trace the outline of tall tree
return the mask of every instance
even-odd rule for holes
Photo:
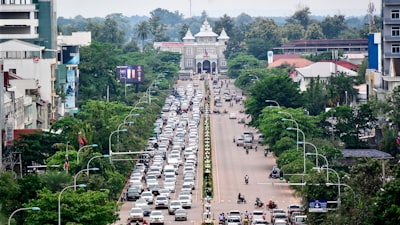
[[[282,74],[270,75],[261,80],[254,85],[249,91],[250,95],[248,99],[245,104],[246,112],[252,116],[252,122],[257,121],[262,109],[269,104],[264,101],[267,100],[274,100],[278,102],[281,106],[290,107],[300,107],[303,103],[303,99],[298,87],[284,72]],[[284,92],[281,90],[285,90]]]
[[[333,17],[327,16],[329,17],[325,17],[325,18],[320,24],[321,27],[325,37],[329,39],[339,38],[338,37],[341,32],[347,28],[347,26],[345,22],[345,16],[343,15],[334,15]]]
[[[256,21],[251,22],[249,31],[246,35],[246,39],[245,39],[248,49],[248,53],[252,54],[257,58],[264,61],[267,57],[267,51],[272,49],[274,47],[280,45],[281,41],[281,29],[276,23],[273,19],[267,18],[256,18]]]
[[[138,40],[139,38],[142,42],[141,49],[142,53],[144,48],[144,43],[150,33],[150,29],[149,24],[147,21],[142,21],[138,23],[135,28],[137,34]]]
[[[311,21],[310,16],[311,12],[309,7],[305,6],[303,7],[298,9],[292,16],[287,19],[287,23],[297,23],[302,25],[306,31]]]
[[[107,16],[102,27],[100,39],[101,42],[113,43],[119,47],[123,46],[122,45],[125,41],[125,32],[121,29],[118,26],[118,24],[114,17]]]
[[[306,36],[305,34],[306,39],[321,39],[325,38],[325,37],[322,30],[321,26],[317,23],[313,23],[307,28],[306,32]]]

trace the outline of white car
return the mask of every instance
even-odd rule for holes
[[[182,184],[186,185],[184,184],[189,185],[193,188],[191,189],[195,189],[195,183],[194,178],[190,177],[186,177],[186,179],[185,177],[183,181],[184,183]]]
[[[181,191],[186,191],[190,193],[191,195],[192,193],[193,188],[192,185],[188,184],[186,184],[184,183],[181,187]]]
[[[182,204],[182,208],[191,208],[191,203],[192,201],[190,196],[188,195],[180,195],[178,199],[181,203]]]
[[[164,216],[162,211],[157,210],[153,210],[152,212],[151,210],[150,217],[150,225],[157,224],[164,224]]]
[[[158,208],[168,208],[169,204],[169,202],[168,198],[167,198],[164,196],[158,195],[155,200],[155,206],[156,210]]]
[[[129,216],[132,221],[143,221],[144,217],[144,216],[142,208],[132,208],[130,212],[130,216]]]
[[[175,181],[171,180],[165,180],[164,185],[164,189],[166,189],[170,190],[171,193],[174,193],[176,188],[176,184]]]
[[[148,204],[152,204],[153,202],[154,197],[152,192],[150,191],[144,191],[143,193],[142,191],[141,198],[146,200],[148,203]]]
[[[160,189],[159,192],[160,195],[163,196],[168,197],[166,198],[170,199],[170,195],[171,191],[169,189],[163,188],[165,189]]]
[[[230,113],[229,115],[229,119],[236,119],[237,117],[235,113]]]
[[[182,205],[180,201],[178,200],[172,200],[169,205],[168,210],[169,214],[172,215],[174,214],[175,210],[180,209],[182,209]]]

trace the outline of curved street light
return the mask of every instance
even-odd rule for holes
[[[298,144],[299,140],[299,126],[297,122],[298,121],[296,121],[293,119],[282,118],[281,120],[284,121],[290,121],[295,124],[297,129],[296,132],[296,142],[297,150],[299,150],[299,142]]]
[[[313,147],[315,151],[316,154],[313,154],[313,155],[320,156],[320,155],[319,153],[318,155],[318,150],[316,146],[313,144],[309,142],[299,142],[299,144],[307,144]],[[316,157],[316,167],[319,167],[319,164],[318,157]],[[306,155],[311,155],[311,154],[306,153]],[[321,155],[321,156],[324,157],[324,156]]]
[[[334,170],[330,168],[326,167],[322,167],[320,168],[324,169],[334,172],[337,177],[338,183],[338,200],[337,205],[338,203],[338,208],[340,207],[341,199],[341,186],[340,177],[338,173]]]
[[[109,138],[109,149],[110,163],[111,161],[112,152],[111,145],[111,138],[113,134],[120,132],[127,132],[127,128],[126,130],[125,128],[120,130],[119,129],[114,131],[110,133]]]
[[[280,107],[280,105],[277,101],[273,100],[265,100],[266,103],[274,103],[278,106],[276,107]]]
[[[258,83],[259,80],[260,81],[259,77],[256,75],[251,74],[247,75],[250,77],[254,77]]]
[[[107,158],[111,156],[107,154],[106,154],[103,155],[95,156],[90,159],[87,164],[87,170],[86,168],[87,172],[88,177],[89,176],[89,172],[90,170],[89,166],[91,161],[96,158]]]
[[[14,214],[15,214],[20,211],[28,210],[32,210],[37,211],[42,210],[38,207],[28,207],[26,208],[20,208],[16,210],[13,212],[12,213],[9,217],[8,220],[8,225],[12,224],[11,223],[11,220]]]
[[[81,151],[82,150],[85,148],[91,147],[95,148],[93,147],[98,147],[98,145],[97,144],[94,144],[90,145],[86,145],[80,148],[77,152],[77,164],[79,164],[79,154]]]
[[[86,185],[84,184],[81,184],[77,185],[73,185],[65,187],[60,193],[58,197],[58,225],[61,225],[61,196],[64,191],[70,188],[76,188],[76,186],[81,187],[86,187]]]
[[[303,145],[303,178],[306,173],[306,154],[305,145]],[[303,131],[297,128],[288,127],[288,128],[285,129],[288,130],[295,130],[301,132],[303,136],[303,142],[305,142],[305,135]]]
[[[77,176],[82,172],[91,170],[96,171],[100,170],[98,169],[100,168],[91,168],[87,169],[84,169],[80,171],[77,173],[76,174],[74,177],[74,190],[76,190],[76,186],[78,186],[76,184]]]
[[[324,155],[316,153],[306,153],[307,156],[311,155],[315,155],[316,157],[320,156],[320,157],[324,158],[326,165],[327,168],[329,168],[328,160],[327,159]],[[326,174],[327,178],[327,181],[329,181],[329,173],[327,169],[327,176]]]

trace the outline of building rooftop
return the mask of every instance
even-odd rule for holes
[[[385,159],[392,159],[393,157],[388,153],[375,149],[345,149],[341,150],[342,153],[344,158],[366,158]]]

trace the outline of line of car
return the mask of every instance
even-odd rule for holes
[[[148,143],[145,150],[147,156],[140,157],[140,163],[137,163],[131,174],[126,195],[127,201],[135,201],[134,206],[131,210],[129,215],[128,224],[138,221],[144,221],[145,217],[149,216],[150,224],[165,224],[164,209],[167,209],[169,215],[174,215],[174,221],[185,221],[189,218],[187,210],[192,207],[192,194],[195,189],[199,134],[198,126],[200,121],[201,113],[201,104],[203,97],[201,89],[195,88],[191,83],[185,87],[177,87],[173,95],[169,96],[166,100],[159,119],[154,124],[154,130],[155,136],[148,139]]]

